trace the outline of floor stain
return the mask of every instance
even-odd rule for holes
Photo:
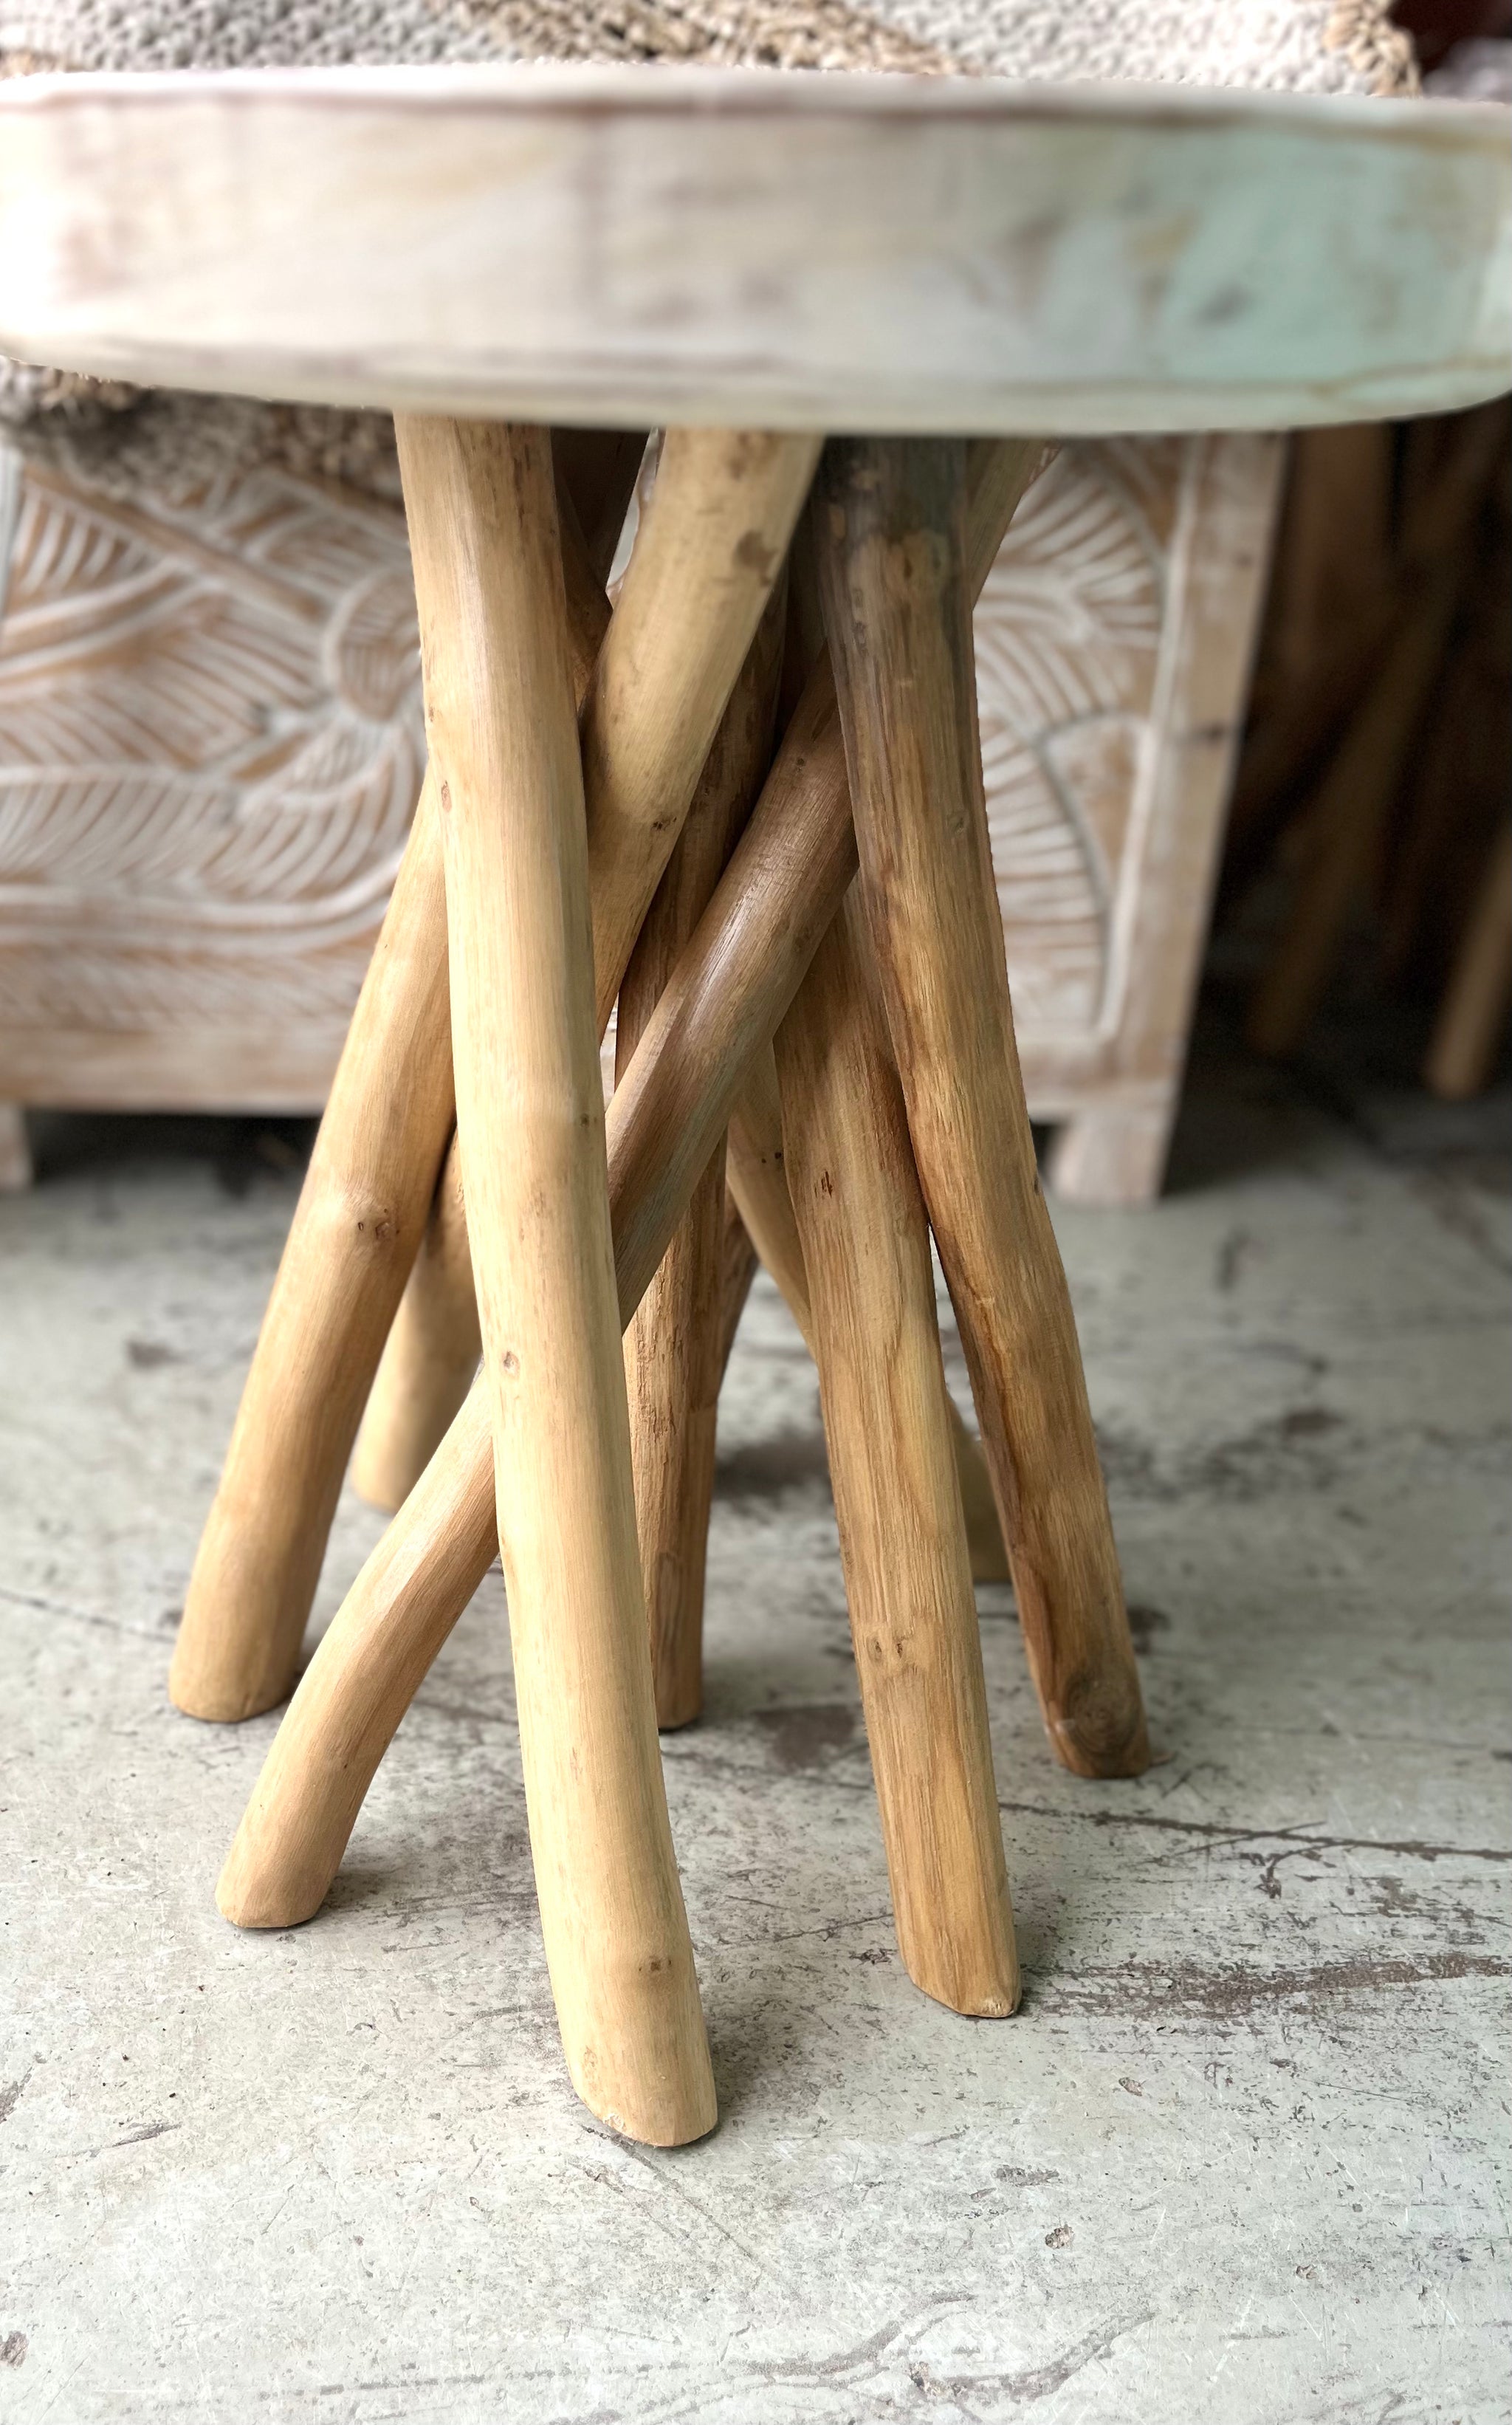
[[[178,2130],[185,2126],[177,2122],[158,2121],[135,2127],[110,2144],[114,2149],[142,2144]]]
[[[1147,1655],[1151,1651],[1156,1636],[1169,1630],[1170,1617],[1160,1609],[1145,1603],[1130,1603],[1127,1610],[1130,1630],[1136,1654]]]
[[[834,1755],[849,1747],[857,1731],[857,1712],[847,1705],[818,1704],[760,1710],[755,1713],[756,1723],[766,1730],[771,1757],[778,1767],[789,1774],[811,1773],[825,1768]]]
[[[1512,1959],[1445,1952],[1418,1959],[1390,1958],[1347,1960],[1272,1972],[1206,1968],[1188,1963],[1167,1968],[1152,1964],[1127,1964],[1107,1971],[1091,1971],[1039,1984],[1035,2001],[1038,2010],[1098,2011],[1137,2020],[1169,2015],[1230,2022],[1289,2001],[1313,2014],[1333,1999],[1463,1980],[1512,1977]]]
[[[133,1338],[125,1341],[125,1353],[128,1363],[135,1370],[153,1370],[184,1360],[179,1352],[164,1342],[154,1341]]]
[[[1099,1432],[1099,1446],[1109,1492],[1131,1501],[1172,1504],[1195,1498],[1230,1503],[1247,1503],[1304,1490],[1313,1494],[1330,1489],[1339,1479],[1338,1459],[1320,1445],[1348,1431],[1343,1418],[1325,1407],[1299,1406],[1192,1454],[1165,1462],[1146,1439],[1115,1431]]]

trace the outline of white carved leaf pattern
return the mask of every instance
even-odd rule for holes
[[[113,501],[34,477],[25,484],[0,650],[0,1022],[134,1029],[340,1021],[350,1012],[402,848],[425,759],[414,610],[402,521],[393,512],[267,473],[193,499]]]
[[[1066,447],[1034,488],[1014,522],[978,605],[975,625],[979,710],[989,827],[1018,1021],[1022,1033],[1086,1034],[1112,1024],[1110,937],[1144,732],[1150,716],[1166,599],[1166,559],[1182,459],[1182,441],[1158,443],[1097,442]]]

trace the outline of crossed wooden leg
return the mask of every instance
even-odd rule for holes
[[[585,2102],[635,2137],[678,2144],[714,2125],[714,2086],[657,1755],[613,1271],[593,997],[586,820],[547,433],[443,421],[399,423],[420,614],[427,721],[444,841],[458,1140],[469,1203],[527,1806],[543,1935],[568,2066]]]
[[[1058,1754],[1084,1775],[1135,1774],[1150,1761],[1141,1697],[1070,1297],[1037,1175],[1017,1053],[983,795],[967,569],[965,445],[936,440],[840,442],[828,451],[815,516],[826,623],[836,667],[867,910],[924,1196],[957,1315],[1011,1560],[1026,1649]]]
[[[428,780],[339,1068],[249,1374],[219,1486],[195,1561],[169,1684],[175,1705],[198,1718],[234,1720],[273,1706],[289,1693],[341,1484],[384,1343],[426,1226],[455,1115],[447,986],[444,881],[433,785]],[[581,681],[592,684],[582,713],[598,1029],[605,1027],[635,939],[683,824],[716,729],[767,600],[814,467],[817,441],[689,431],[669,435],[647,527],[604,648],[607,606],[591,578],[569,583],[574,615],[566,638]]]
[[[812,1293],[817,1362],[857,1662],[883,1826],[900,1949],[910,1977],[931,1996],[963,2013],[1008,2015],[1018,2002],[1019,1982],[989,1744],[979,1636],[936,1315],[927,1225],[880,1006],[873,992],[859,902],[847,901],[824,940],[778,1038],[777,1059],[793,1199]]]
[[[902,1948],[922,1986],[966,2011],[1009,2012],[1018,1990],[952,1431],[935,1325],[924,1207],[927,1203],[960,1317],[1048,1728],[1068,1765],[1118,1774],[1143,1762],[1142,1720],[1062,1273],[1034,1182],[997,929],[994,968],[964,619],[1037,450],[1001,445],[973,452],[970,523],[961,528],[962,450],[837,450],[818,539],[841,698],[827,658],[813,665],[750,823],[685,942],[716,851],[658,946],[657,995],[624,1067],[608,1119],[606,1225],[586,1070],[590,972],[600,1023],[615,995],[755,630],[811,468],[769,442],[724,442],[726,484],[755,462],[774,545],[731,546],[732,517],[707,501],[715,545],[635,556],[659,613],[611,624],[585,707],[586,872],[574,875],[566,634],[557,575],[555,674],[523,624],[547,579],[550,484],[539,436],[413,425],[406,437],[437,781],[444,782],[459,1116],[486,1367],[312,1661],[266,1762],[220,1881],[221,1909],[245,1925],[286,1925],[319,1907],[375,1768],[420,1678],[503,1541],[542,1914],[570,2064],[587,2101],[640,2136],[691,2136],[708,2126],[706,2055],[656,1765],[646,1615],[628,1510],[628,1436],[607,1288],[633,1316],[779,1029],[787,1163],[799,1175],[796,1261],[816,1348]],[[992,1006],[973,1029],[947,983],[945,1010],[909,972],[909,950],[959,956]],[[411,1259],[445,1142],[438,1118],[406,1206]],[[506,775],[535,805],[507,846],[488,812]],[[703,567],[700,623],[680,618],[677,669],[654,634]],[[968,1071],[948,1118],[928,1099],[941,1062],[962,1052]],[[526,745],[507,725],[545,684],[555,703]],[[736,1295],[749,1254],[729,1220],[717,1244]],[[864,851],[861,899],[826,943],[857,866],[851,788]],[[635,1879],[647,1942],[631,1941],[613,1918]],[[731,1180],[761,1236],[737,1123]],[[919,863],[943,850],[964,908]],[[488,569],[501,528],[520,564],[506,577]],[[701,1251],[707,1275],[720,1196],[710,1188]],[[538,1207],[547,1182],[564,1218],[548,1238]],[[892,577],[921,558],[928,579]],[[888,889],[903,870],[899,923]]]
[[[725,1156],[720,1138],[645,1295],[630,1320],[625,1343],[637,1518],[659,1726],[675,1728],[696,1718],[701,1706],[703,1599],[707,1534],[714,1486],[716,1407],[722,1375]],[[686,823],[640,931],[619,991],[616,1068],[627,1070],[637,1041],[714,890],[758,795],[770,760],[780,666],[785,584],[775,588],[710,749]]]

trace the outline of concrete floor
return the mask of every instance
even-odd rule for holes
[[[213,1878],[275,1726],[200,1726],[166,1703],[167,1651],[298,1177],[282,1132],[65,1123],[48,1131],[37,1193],[0,1207],[0,1624],[5,1641],[4,2007],[0,2042],[0,2416],[29,2420],[443,2420],[450,2425],[778,2425],[921,2418],[1125,2425],[1482,2424],[1511,2416],[1505,2234],[1507,1363],[1506,1174],[1481,1115],[1440,1118],[1367,1086],[1335,1101],[1228,1065],[1198,1072],[1168,1200],[1150,1216],[1061,1215],[1162,1766],[1135,1784],[1081,1784],[1050,1761],[1005,1592],[981,1596],[995,1749],[1027,1987],[1015,2021],[964,2023],[912,1991],[894,1953],[810,1368],[770,1293],[753,1299],[729,1381],[713,1542],[706,1723],[665,1744],[668,1783],[720,2084],[718,2134],[676,2155],[619,2144],[574,2101],[560,2061],[534,1914],[501,1591],[493,1576],[441,1659],[380,1775],[329,1909],[299,1932],[240,1936],[215,1913]],[[329,1614],[379,1526],[346,1503],[321,1602]]]

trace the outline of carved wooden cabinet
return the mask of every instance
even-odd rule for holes
[[[1264,434],[1079,443],[1065,450],[1031,491],[1008,535],[977,612],[978,689],[991,837],[1027,1092],[1035,1118],[1057,1125],[1050,1174],[1059,1194],[1086,1202],[1142,1202],[1158,1193],[1177,1102],[1225,811],[1244,712],[1278,496],[1282,442]]]
[[[0,1104],[307,1109],[320,1104],[401,851],[424,755],[413,602],[402,517],[385,505],[267,468],[188,495],[112,497],[0,455],[0,548],[10,526],[8,594],[0,636]],[[1087,1200],[1135,1201],[1157,1190],[1176,1097],[1273,512],[1279,442],[1262,436],[1080,444],[1065,451],[1032,491],[1005,546],[978,610],[979,696],[993,844],[1029,1098],[1037,1116],[1059,1125],[1052,1173],[1061,1191]]]

